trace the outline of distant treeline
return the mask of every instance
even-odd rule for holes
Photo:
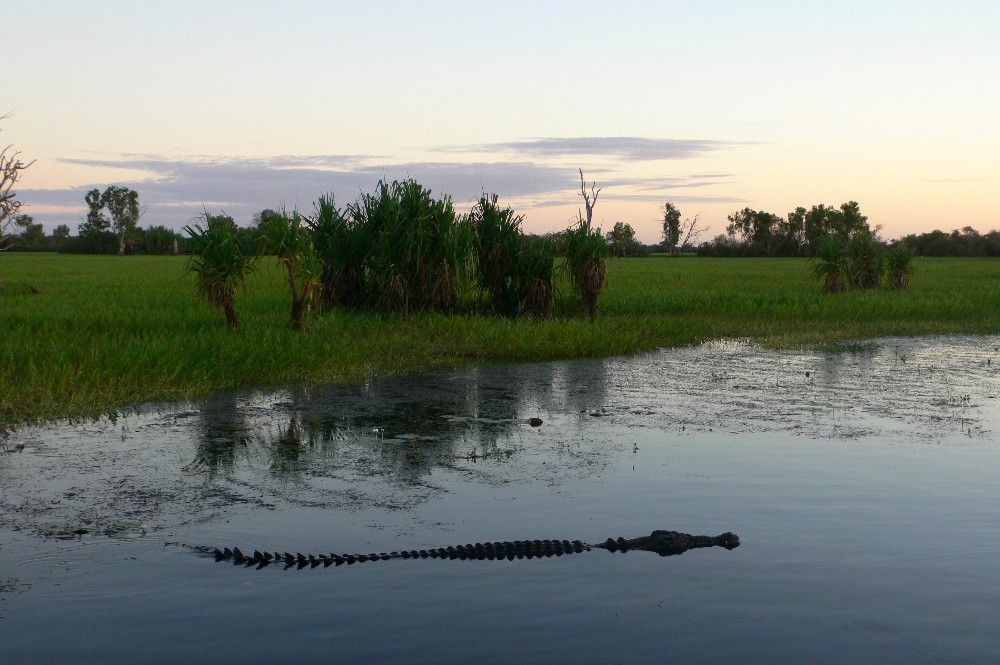
[[[10,239],[9,251],[53,252],[87,254],[116,254],[119,249],[119,237],[111,231],[86,232],[82,228],[79,235],[71,236],[69,226],[59,225],[49,235],[45,235],[42,225],[34,222],[30,216],[22,215],[16,220],[15,229],[22,231]],[[126,246],[126,253],[135,254],[172,254],[176,251],[182,255],[189,250],[187,238],[176,231],[160,225],[134,229],[129,236]]]
[[[800,206],[784,217],[771,213],[747,208],[728,216],[727,232],[699,245],[697,251],[700,256],[743,257],[778,256],[785,257],[795,256],[812,257],[825,237],[831,236],[847,238],[866,231],[877,239],[881,227],[870,228],[867,217],[863,215],[857,202],[851,201],[838,207],[815,205],[808,209]],[[886,245],[904,245],[917,256],[947,256],[951,257],[1000,256],[1000,231],[994,230],[984,234],[971,227],[967,226],[949,233],[940,230],[919,234],[911,234],[890,242],[877,241]]]
[[[937,230],[920,234],[911,234],[885,244],[892,245],[904,245],[917,256],[942,257],[1000,257],[1000,231],[994,230],[984,234],[967,225],[961,229],[948,232]],[[699,256],[736,257],[769,256],[814,256],[811,245],[798,246],[785,242],[779,243],[775,249],[769,253],[754,245],[727,235],[720,235],[712,240],[701,244],[696,250]]]
[[[938,230],[918,235],[914,234],[907,235],[898,241],[905,245],[918,256],[978,257],[991,257],[1000,256],[1000,231],[994,230],[984,234],[967,225],[960,230],[954,230],[950,233]]]
[[[800,207],[783,218],[774,214],[747,208],[728,216],[727,232],[697,246],[685,245],[679,253],[723,257],[796,256],[813,257],[818,241],[829,234],[848,234],[857,229],[868,229],[867,216],[861,215],[857,202],[848,202],[837,208],[819,205],[808,210]],[[119,237],[109,230],[92,231],[82,224],[77,235],[71,237],[68,225],[58,225],[49,236],[29,215],[19,215],[14,226],[17,231],[8,247],[9,251],[34,251],[89,254],[112,254],[118,251]],[[903,244],[917,256],[950,257],[1000,257],[1000,230],[983,233],[969,226],[949,232],[939,230],[918,234],[910,234],[886,244]],[[172,254],[175,250],[182,255],[190,252],[187,236],[161,225],[134,229],[127,240],[126,254]],[[620,241],[609,231],[607,240],[613,254],[645,257],[652,252],[669,252],[665,243],[646,245],[634,240],[634,232],[625,238],[624,251],[617,250]],[[258,226],[262,216],[266,218],[273,211],[265,210],[255,216],[250,226],[238,229],[250,241],[255,241],[259,235]]]

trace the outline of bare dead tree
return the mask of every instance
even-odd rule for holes
[[[682,223],[680,228],[683,239],[678,246],[680,249],[686,246],[690,243],[696,242],[703,233],[708,231],[711,227],[699,228],[698,226],[700,219],[700,212],[692,218],[687,219]]]
[[[587,229],[591,228],[593,209],[602,188],[596,189],[596,182],[591,183],[590,192],[587,192],[582,169],[579,169],[581,184],[581,194],[584,198],[586,211],[586,219]]]
[[[13,150],[13,145],[7,145],[0,153],[0,251],[6,246],[5,239],[5,231],[17,216],[22,204],[17,198],[17,193],[12,188],[20,178],[24,170],[31,166],[35,160],[25,163],[19,157],[21,151]],[[0,116],[0,120],[8,118],[10,113]]]

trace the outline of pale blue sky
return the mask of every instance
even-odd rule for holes
[[[1000,228],[1000,46],[1000,2],[593,2],[81,2],[34,0],[3,10],[8,55],[0,111],[13,111],[0,138],[36,160],[18,189],[29,213],[49,228],[63,222],[75,229],[84,214],[84,191],[120,183],[137,189],[148,208],[143,223],[181,227],[205,209],[224,210],[246,224],[255,210],[283,205],[308,211],[321,193],[332,189],[342,204],[371,189],[379,177],[415,177],[436,192],[450,194],[462,210],[485,188],[525,215],[528,231],[563,229],[579,208],[577,167],[604,188],[594,215],[605,227],[626,220],[650,243],[659,239],[659,205],[671,199],[687,217],[700,212],[712,235],[724,231],[726,215],[745,206],[783,214],[799,206],[855,200],[888,237],[938,228]]]

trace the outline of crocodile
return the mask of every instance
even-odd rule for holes
[[[382,560],[405,559],[494,560],[530,559],[565,555],[600,549],[611,552],[648,551],[664,556],[679,555],[691,549],[719,546],[730,550],[740,546],[740,539],[736,534],[728,532],[715,536],[697,536],[674,531],[656,530],[649,535],[630,539],[620,537],[592,545],[578,540],[525,540],[479,543],[436,548],[380,553],[358,554],[309,554],[255,550],[251,553],[245,553],[238,548],[196,547],[192,548],[205,555],[213,557],[217,562],[226,562],[260,569],[273,564],[282,565],[286,568],[326,567]]]

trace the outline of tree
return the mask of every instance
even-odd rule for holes
[[[0,151],[0,252],[7,246],[5,231],[15,219],[22,205],[13,189],[25,170],[32,165],[34,160],[25,164],[19,157],[20,151],[12,150],[13,145],[8,145]],[[0,116],[0,120],[8,118],[10,114]]]
[[[836,235],[845,242],[858,233],[870,230],[865,216],[861,214],[859,204],[853,200],[841,205],[839,209],[821,204],[812,206],[809,210],[803,207],[798,207],[788,215],[788,225],[801,235],[799,245],[804,253],[811,254],[815,252],[823,238],[828,235]]]
[[[137,236],[137,225],[145,209],[139,206],[138,192],[129,188],[114,185],[108,187],[103,193],[98,189],[92,189],[85,194],[88,211],[85,222],[78,227],[78,232],[81,238],[85,238],[93,251],[103,253],[113,238],[120,254],[124,254],[127,247]],[[105,211],[110,212],[110,219],[105,215]]]
[[[34,219],[28,215],[21,214],[14,218],[14,225],[19,231],[19,236],[21,244],[26,247],[33,248],[38,248],[44,243],[44,230],[42,224],[34,222]]]
[[[692,218],[688,218],[680,225],[679,234],[682,239],[678,246],[681,251],[689,247],[698,240],[702,233],[710,229],[711,227],[699,228],[700,218],[700,212]]]
[[[147,254],[168,254],[172,253],[175,246],[184,240],[183,236],[173,230],[161,225],[156,226],[151,226],[144,230],[139,229],[138,234],[141,238],[141,242],[142,250]]]
[[[854,200],[841,204],[837,220],[841,226],[840,230],[843,235],[849,237],[853,236],[859,232],[869,231],[868,218],[861,214],[859,204]],[[880,227],[876,227],[876,232],[878,231]]]
[[[132,189],[113,185],[107,188],[100,197],[100,202],[103,207],[107,208],[111,215],[112,229],[118,239],[118,253],[122,256],[125,252],[126,246],[135,234],[138,222],[145,210],[139,207],[138,193]]]
[[[774,253],[775,235],[781,220],[777,215],[763,211],[757,211],[748,207],[728,216],[727,234],[731,237],[739,237],[745,245],[749,247],[751,253],[761,255],[770,255]]]
[[[495,313],[511,316],[517,313],[523,296],[519,262],[523,243],[521,225],[524,217],[516,214],[510,207],[501,208],[496,194],[488,194],[484,192],[477,203],[468,214],[473,234],[476,272],[476,283],[481,290],[488,295]]]
[[[114,237],[110,230],[111,223],[104,214],[100,189],[92,189],[85,194],[85,200],[88,206],[88,211],[84,222],[78,226],[78,232],[83,250],[98,253],[103,253],[109,248]]]
[[[621,222],[617,222],[614,226],[612,230],[606,233],[606,240],[610,246],[613,253],[617,255],[626,256],[631,250],[634,254],[635,238],[635,232],[631,225]]]
[[[681,214],[678,208],[672,202],[668,202],[663,205],[663,229],[662,233],[665,247],[671,256],[676,255],[681,231]]]
[[[70,228],[65,224],[60,224],[54,228],[51,235],[53,239],[57,241],[61,241],[67,239],[70,235]]]

